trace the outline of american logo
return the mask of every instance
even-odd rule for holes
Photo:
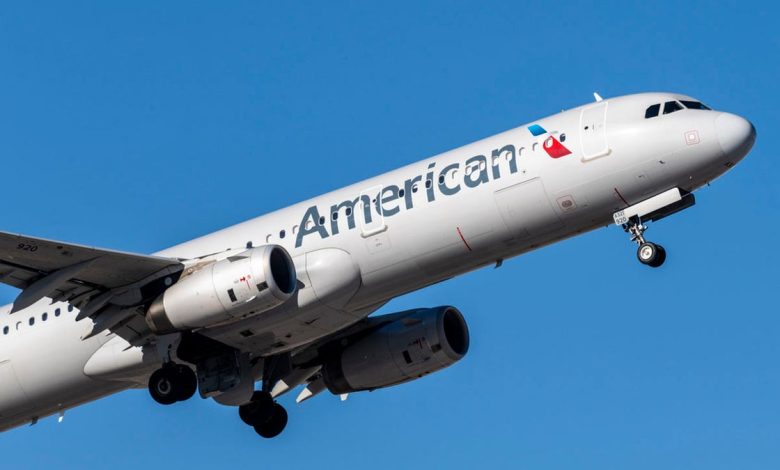
[[[552,158],[559,158],[571,154],[571,151],[567,148],[553,135],[549,135],[543,142],[542,146],[546,153]],[[535,124],[528,127],[529,132],[536,137],[542,136],[549,133],[544,128],[537,124]]]
[[[472,189],[487,184],[518,172],[518,151],[512,143],[481,154],[475,155],[462,162],[450,162],[441,168],[436,167],[437,163],[448,163],[432,161],[425,171],[406,180],[402,183],[385,185],[372,194],[361,194],[349,199],[334,203],[328,209],[314,205],[307,208],[298,227],[295,243],[296,248],[302,246],[305,236],[317,234],[321,240],[336,235],[346,230],[354,230],[360,225],[366,225],[392,217],[404,210],[412,210],[421,204],[434,202],[437,198],[454,196],[462,191]],[[560,140],[539,125],[535,124],[527,127],[531,134],[539,139],[545,152],[552,158],[558,158],[571,154],[570,150],[563,145]],[[564,134],[560,134],[561,140],[565,140]]]

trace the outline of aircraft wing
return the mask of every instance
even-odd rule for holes
[[[82,310],[81,317],[88,316],[99,311],[110,304],[124,306],[138,305],[144,300],[145,288],[156,281],[162,282],[166,276],[175,276],[183,267],[181,260],[108,250],[8,233],[0,231],[0,282],[23,290],[15,301],[12,313],[27,307],[47,296],[55,301],[66,301],[76,305]]]

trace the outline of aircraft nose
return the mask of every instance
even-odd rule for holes
[[[744,157],[752,147],[755,141],[756,135],[756,131],[753,125],[747,120],[737,115],[728,113],[722,113],[715,119],[715,125],[719,143],[723,151],[728,158],[732,158],[738,160]]]

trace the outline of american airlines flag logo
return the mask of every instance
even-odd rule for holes
[[[542,146],[545,151],[550,157],[556,159],[571,154],[571,151],[565,146],[553,135],[549,135],[543,142]],[[542,136],[548,133],[543,127],[537,124],[533,124],[527,128],[531,134],[536,137]]]

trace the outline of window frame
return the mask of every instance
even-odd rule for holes
[[[685,109],[690,110],[704,110],[711,111],[712,109],[701,101],[691,100],[678,100],[679,102]],[[701,107],[690,107],[685,103],[690,103],[695,105],[699,105]]]
[[[651,119],[657,117],[661,115],[662,108],[662,104],[660,103],[656,103],[647,107],[645,111],[645,119]],[[651,111],[652,108],[656,108],[653,115],[648,115]]]
[[[664,103],[662,115],[668,115],[686,109],[678,100],[672,100],[664,102]],[[677,107],[678,108],[668,112],[667,111],[667,105],[671,104],[674,103]]]

